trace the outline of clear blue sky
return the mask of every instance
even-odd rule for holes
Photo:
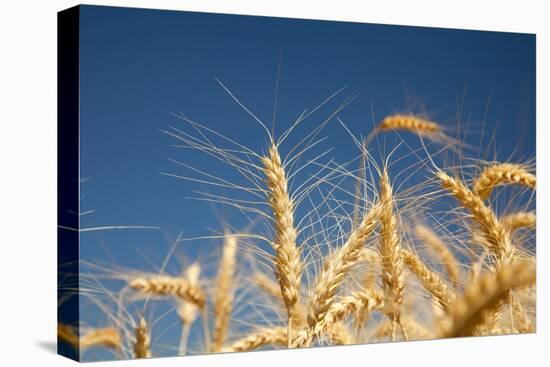
[[[452,127],[458,111],[462,112],[464,121],[470,118],[478,133],[484,124],[486,132],[495,133],[500,159],[506,159],[518,147],[514,155],[517,159],[535,156],[535,35],[268,18],[104,7],[82,6],[81,11],[81,178],[91,178],[82,185],[81,211],[96,210],[82,218],[81,227],[109,225],[148,225],[161,227],[160,231],[135,230],[85,233],[81,236],[81,255],[83,260],[150,270],[155,269],[143,264],[143,253],[159,266],[171,241],[183,230],[185,236],[207,235],[209,228],[221,230],[220,218],[233,212],[186,198],[203,186],[158,174],[164,172],[186,175],[190,172],[168,161],[174,158],[230,178],[235,173],[200,154],[170,147],[176,141],[158,131],[169,126],[184,127],[171,113],[180,112],[260,151],[265,150],[266,137],[254,122],[231,100],[213,78],[218,77],[256,113],[270,124],[273,113],[274,86],[281,52],[282,57],[276,131],[280,132],[307,107],[312,107],[339,88],[349,86],[338,99],[312,117],[305,129],[312,129],[350,93],[356,90],[360,96],[340,115],[354,133],[366,135],[372,127],[372,113],[377,121],[390,113],[408,110],[412,102],[420,102],[435,120]],[[329,138],[325,146],[337,147],[330,157],[344,162],[359,154],[339,124],[332,123],[322,133]],[[193,258],[218,244],[207,242],[191,246],[187,254]],[[245,220],[235,215],[234,226],[244,226]],[[469,142],[479,146],[479,133]],[[421,112],[417,103],[412,111]],[[462,108],[456,107],[463,97]]]

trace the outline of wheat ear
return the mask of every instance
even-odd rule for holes
[[[306,329],[300,332],[294,341],[292,346],[299,347],[307,347],[317,338],[326,333],[331,333],[331,330],[342,320],[351,314],[355,314],[356,319],[365,319],[365,315],[370,313],[373,309],[379,309],[383,307],[383,296],[377,292],[370,290],[362,292],[355,292],[349,296],[343,297],[337,302],[332,303],[322,319],[321,319],[311,328]]]
[[[297,318],[297,312],[296,305],[298,301],[303,267],[300,250],[296,243],[297,235],[297,230],[294,226],[294,204],[288,192],[288,184],[286,175],[277,146],[273,142],[269,149],[268,156],[262,158],[267,185],[269,189],[269,201],[273,212],[275,229],[275,239],[273,245],[275,252],[275,260],[276,276],[280,286],[282,296],[287,310],[289,323],[289,330],[292,331],[292,323],[293,319]]]
[[[491,272],[479,277],[476,281],[467,287],[462,298],[458,299],[450,306],[448,318],[440,323],[440,337],[450,337],[474,335],[475,330],[482,325],[488,320],[494,319],[494,311],[501,304],[508,301],[508,296],[511,289],[527,286],[534,284],[536,280],[536,273],[534,264],[516,262],[514,263],[506,263],[493,272]]]
[[[346,326],[346,325],[340,322],[335,322],[328,332],[328,340],[335,345],[348,345],[355,344],[355,339]]]
[[[388,308],[388,315],[393,322],[392,340],[395,340],[395,336],[396,326],[400,324],[400,315],[399,308],[403,301],[404,288],[405,286],[403,274],[403,260],[401,254],[401,246],[397,231],[397,220],[393,210],[394,202],[392,190],[387,170],[384,170],[380,179],[380,201],[382,205],[382,211],[380,219],[381,225],[381,234],[379,244],[379,252],[381,267],[381,276],[385,299],[385,303]]]
[[[394,324],[390,319],[384,318],[378,325],[374,331],[371,337],[372,338],[378,341],[380,341],[388,337],[391,338],[393,332],[393,328]]]
[[[58,339],[72,346],[73,348],[78,349],[79,345],[79,338],[77,334],[75,333],[74,328],[64,324],[58,323],[57,327],[57,331]]]
[[[461,181],[448,175],[442,171],[438,171],[437,176],[441,182],[442,186],[452,194],[462,206],[469,210],[473,218],[479,225],[485,241],[494,255],[499,259],[504,261],[512,258],[514,254],[514,249],[511,242],[509,233],[500,222],[493,211],[488,207],[484,203],[479,196],[475,194]]]
[[[205,297],[203,291],[197,286],[193,286],[186,280],[182,278],[177,278],[165,276],[154,276],[156,277],[144,278],[136,278],[130,281],[130,286],[134,289],[142,293],[150,294],[160,296],[172,296],[192,303],[196,305],[201,309],[205,307]]]
[[[446,282],[436,273],[427,267],[418,257],[408,250],[402,250],[402,255],[407,266],[416,277],[420,280],[422,285],[437,301],[443,310],[447,311],[449,306],[451,305],[455,297],[454,293],[449,288]]]
[[[451,250],[444,243],[439,236],[426,226],[420,225],[415,226],[415,232],[418,238],[422,240],[424,244],[437,253],[453,285],[457,286],[460,275],[460,267],[458,262]]]
[[[278,283],[265,274],[259,271],[254,274],[252,279],[255,284],[264,292],[270,296],[281,302],[282,305],[284,305],[284,301]],[[294,326],[298,327],[302,325],[305,320],[306,312],[305,305],[301,302],[297,302],[296,305],[295,323]]]
[[[133,345],[133,349],[135,358],[151,358],[150,343],[150,331],[146,321],[142,316],[139,322],[135,329],[135,340]]]
[[[401,318],[401,322],[407,330],[413,341],[414,340],[423,340],[435,338],[433,332],[413,318],[402,315]],[[378,340],[381,340],[387,337],[391,337],[392,331],[392,322],[386,319],[379,325],[372,336],[373,337]]]
[[[367,265],[374,266],[378,263],[379,258],[378,253],[377,251],[371,248],[365,247],[361,248],[361,252],[360,256],[361,258]]]
[[[536,176],[528,171],[523,165],[510,163],[498,163],[485,168],[475,180],[473,184],[473,190],[483,200],[487,199],[490,195],[493,189],[497,186],[511,184],[523,185],[530,188],[535,189],[536,185]]]
[[[410,339],[432,339],[434,336],[432,331],[428,329],[423,325],[416,320],[410,317],[403,317],[402,322],[410,334],[412,338]]]
[[[368,266],[368,270],[365,274],[361,282],[363,288],[367,289],[371,289],[375,288],[376,284],[377,275],[376,268],[379,264],[378,265],[379,260],[379,256],[377,251],[370,248],[363,248],[361,256],[362,261]]]
[[[510,214],[503,217],[501,220],[502,225],[511,233],[516,231],[521,228],[535,228],[536,224],[536,214],[533,212],[518,212]]]
[[[104,328],[94,329],[90,331],[80,338],[80,348],[83,349],[92,347],[97,346],[102,346],[116,350],[121,349],[121,339],[120,335],[117,330],[111,327]]]
[[[309,301],[307,321],[310,329],[314,328],[316,324],[322,320],[332,304],[337,291],[350,269],[361,259],[362,253],[362,249],[368,238],[375,229],[383,207],[379,204],[375,204],[368,213],[364,216],[359,225],[350,235],[344,244],[328,257],[324,262],[323,268],[318,277]]]
[[[264,292],[270,296],[279,300],[284,303],[283,301],[279,284],[273,280],[265,274],[261,272],[256,272],[253,276],[253,282]]]
[[[182,333],[180,339],[180,344],[178,350],[178,355],[186,355],[187,343],[192,324],[196,320],[198,313],[198,308],[196,304],[183,300],[181,300],[179,310],[178,308],[178,313],[182,321]],[[192,287],[199,287],[199,280],[201,269],[199,262],[194,262],[185,271],[184,277]]]
[[[225,342],[226,337],[233,306],[233,290],[236,261],[237,243],[237,238],[228,234],[225,239],[221,261],[218,270],[214,300],[214,308],[215,322],[213,340],[213,351],[217,352],[221,350]]]
[[[178,312],[181,319],[184,324],[190,324],[194,322],[198,315],[197,308],[196,304],[182,299]],[[186,282],[188,282],[191,287],[199,287],[199,280],[201,269],[199,262],[195,262],[186,269],[184,274],[184,278]]]
[[[442,131],[441,127],[437,123],[413,116],[409,115],[396,114],[385,117],[382,122],[378,125],[377,129],[381,131],[396,130],[409,130],[409,131],[427,134],[434,133],[438,133]]]
[[[242,339],[235,342],[230,346],[222,349],[225,352],[241,352],[250,351],[267,345],[276,346],[274,345],[282,346],[286,346],[288,337],[287,331],[287,327],[274,327],[272,328],[266,328],[260,329],[250,334]]]
[[[514,327],[516,329],[511,331],[515,332],[516,330],[520,333],[530,333],[535,332],[535,327],[533,323],[529,318],[525,310],[519,301],[516,297],[512,297],[512,303],[511,303],[513,314],[512,318],[515,322]]]

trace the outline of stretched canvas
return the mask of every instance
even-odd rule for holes
[[[94,6],[78,6],[58,13],[58,353],[80,361],[127,359],[495,335],[533,333],[536,325],[536,282],[535,35],[513,33]]]

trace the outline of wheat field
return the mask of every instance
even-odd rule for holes
[[[359,134],[352,133],[339,114],[352,101],[348,97],[314,128],[304,132],[300,127],[315,111],[303,113],[277,137],[273,128],[254,115],[223,83],[219,84],[262,130],[263,149],[254,151],[236,137],[225,136],[185,116],[177,114],[178,124],[163,131],[179,148],[190,149],[223,164],[240,175],[240,182],[178,162],[189,175],[169,173],[165,175],[213,188],[200,194],[202,201],[235,209],[250,218],[248,227],[236,229],[229,218],[215,218],[222,230],[193,239],[193,243],[210,240],[218,244],[210,256],[183,262],[178,272],[165,272],[164,264],[177,256],[182,243],[176,241],[155,273],[95,263],[83,263],[79,295],[98,308],[104,316],[97,325],[58,325],[58,340],[80,351],[99,350],[115,359],[146,358],[158,356],[232,352],[474,336],[536,332],[535,173],[534,157],[523,161],[497,161],[478,157],[475,149],[463,145],[452,126],[411,114],[396,114],[384,117],[374,127]],[[335,162],[327,152],[308,156],[318,143],[331,137],[321,137],[325,124],[339,124],[349,135],[349,141],[333,144],[355,144],[358,154],[345,162]],[[402,153],[398,146],[406,137],[416,143],[405,150],[418,161],[404,176],[415,174],[423,179],[414,184],[399,184],[391,168]],[[169,327],[181,330],[179,338],[164,338],[161,320],[169,315],[179,321]],[[390,136],[398,139],[394,147],[375,145]],[[161,315],[153,316],[152,309],[163,306]],[[320,104],[339,97],[339,90]]]

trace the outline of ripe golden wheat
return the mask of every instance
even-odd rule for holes
[[[223,253],[217,276],[215,293],[214,298],[214,305],[215,323],[213,339],[213,351],[219,351],[223,348],[225,341],[233,306],[233,293],[235,270],[236,263],[237,241],[236,237],[232,236],[227,236],[225,242],[223,249]]]
[[[501,185],[512,184],[522,185],[532,189],[536,188],[536,177],[532,174],[523,166],[519,164],[503,163],[495,164],[484,169],[474,182],[473,186],[474,190],[482,200],[485,200],[491,193],[494,188]]]
[[[377,129],[381,131],[400,130],[407,130],[415,132],[422,134],[438,133],[442,131],[440,125],[434,122],[417,117],[412,115],[407,115],[398,114],[385,117],[382,121],[378,126]]]
[[[402,250],[404,261],[413,274],[420,280],[423,286],[436,300],[442,309],[447,311],[455,297],[454,293],[446,282],[436,273],[430,269],[415,255],[409,251],[406,250]]]
[[[535,228],[536,224],[536,214],[533,212],[518,212],[507,215],[501,219],[502,225],[506,228],[511,232],[514,232],[521,228]]]
[[[423,243],[439,257],[442,264],[446,270],[451,283],[455,286],[457,285],[460,277],[460,266],[456,258],[448,246],[446,246],[439,236],[426,226],[422,225],[417,225],[415,228],[415,233],[423,242]]]
[[[451,305],[448,318],[441,322],[441,337],[445,337],[475,335],[476,327],[478,327],[488,320],[494,319],[497,309],[507,302],[508,294],[510,290],[527,286],[534,284],[536,276],[535,268],[533,264],[518,263],[508,263],[500,268],[479,278],[467,287],[462,298],[459,299]]]
[[[276,143],[272,143],[269,149],[269,154],[262,158],[267,185],[269,189],[269,201],[272,207],[276,237],[272,243],[273,248],[275,249],[276,275],[281,289],[281,292],[288,314],[289,325],[292,325],[292,321],[297,318],[298,311],[296,308],[300,291],[301,277],[303,266],[300,254],[300,250],[296,243],[297,235],[297,231],[294,225],[294,204],[288,192],[288,184],[286,175]]]
[[[535,254],[524,243],[534,240],[529,235],[536,225],[536,215],[530,202],[507,202],[505,216],[499,208],[497,195],[490,195],[496,186],[516,184],[535,189],[536,177],[525,165],[508,162],[477,166],[474,172],[481,172],[471,181],[446,173],[457,166],[436,167],[418,192],[403,189],[391,178],[387,162],[368,172],[364,163],[358,173],[340,165],[322,165],[329,173],[325,176],[318,172],[302,183],[295,163],[301,154],[296,146],[282,160],[280,148],[288,133],[277,142],[270,135],[266,154],[255,153],[241,145],[235,150],[217,148],[203,133],[198,124],[185,120],[200,132],[197,138],[175,129],[170,135],[234,167],[252,183],[253,187],[243,187],[221,179],[215,181],[224,188],[241,189],[261,201],[215,196],[209,198],[265,217],[267,233],[254,223],[245,231],[215,236],[223,247],[215,262],[197,260],[175,276],[163,275],[123,276],[134,298],[125,299],[122,290],[114,291],[122,300],[112,312],[114,325],[93,330],[79,338],[73,327],[58,324],[58,339],[76,349],[98,346],[114,349],[136,358],[152,357],[151,327],[142,314],[137,319],[128,306],[137,301],[146,312],[152,302],[172,302],[175,308],[167,313],[179,315],[182,332],[180,342],[168,343],[181,354],[186,354],[188,337],[193,352],[240,352],[262,349],[299,348],[313,346],[480,335],[533,332],[535,328]],[[443,125],[411,115],[390,115],[374,131],[408,130],[423,135],[443,134]],[[330,190],[319,190],[323,206],[335,205],[325,214],[319,214],[321,204],[309,212],[298,209],[305,200],[315,201],[315,195],[307,196],[324,183]],[[357,184],[355,196],[336,180],[346,176]],[[440,200],[451,207],[450,211],[430,213],[431,204]],[[436,219],[432,223],[420,224],[417,212]],[[339,189],[353,198],[346,201],[331,193]],[[202,339],[198,329],[192,327],[200,317],[202,324]],[[346,204],[353,203],[353,213],[347,213]],[[117,319],[127,312],[131,321]],[[259,242],[270,244],[264,251]],[[360,158],[371,159],[365,151]]]
[[[150,344],[151,340],[149,327],[147,323],[143,317],[141,317],[138,324],[135,328],[135,339],[133,344],[134,358],[150,358],[151,356]]]
[[[509,233],[499,220],[493,210],[486,205],[481,198],[470,190],[463,182],[456,178],[450,176],[444,172],[440,171],[437,175],[441,182],[442,186],[450,192],[464,208],[469,210],[473,218],[477,223],[486,242],[489,246],[489,250],[500,260],[510,260],[514,255],[515,251],[512,245]]]
[[[164,276],[154,276],[156,277],[144,278],[136,278],[130,281],[130,286],[134,289],[143,293],[160,296],[174,296],[203,308],[205,304],[205,297],[203,291],[196,286],[192,286],[187,280],[180,278],[176,278]]]
[[[405,285],[403,273],[403,258],[401,252],[401,244],[397,229],[397,218],[394,212],[394,205],[393,192],[388,173],[385,168],[380,179],[380,200],[382,207],[382,211],[380,219],[381,227],[381,232],[379,244],[379,248],[381,267],[381,278],[384,292],[386,307],[388,310],[387,314],[392,323],[392,340],[396,339],[396,327],[400,326],[404,337],[407,339],[405,330],[400,320],[400,309],[403,299]]]

